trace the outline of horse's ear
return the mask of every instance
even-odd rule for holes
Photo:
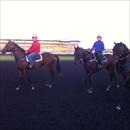
[[[8,43],[13,43],[13,40],[8,40]]]
[[[118,43],[114,42],[115,45]]]
[[[76,46],[74,46],[74,49],[76,49]]]
[[[122,41],[119,43],[123,44]]]

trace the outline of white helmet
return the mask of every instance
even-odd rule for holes
[[[32,38],[37,38],[37,35],[35,34],[33,34]]]

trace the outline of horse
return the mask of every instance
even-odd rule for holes
[[[84,49],[78,46],[76,47],[74,47],[74,63],[76,64],[80,62],[81,63],[83,63],[84,70],[85,70],[87,78],[86,76],[85,81],[88,85],[89,83],[90,88],[88,89],[87,90],[88,93],[93,93],[92,81],[91,79],[92,75],[99,71],[100,71],[104,68],[106,69],[110,77],[111,84],[109,84],[108,85],[106,89],[108,91],[110,90],[111,86],[112,85],[113,85],[114,82],[118,88],[119,86],[115,73],[115,63],[112,55],[110,54],[104,54],[105,58],[102,62],[102,68],[100,68],[98,67],[99,63],[98,64],[97,57],[98,57],[101,55],[97,53],[96,55],[92,53],[90,49]]]
[[[118,43],[114,42],[115,46],[114,44],[113,51],[113,56],[115,57],[116,63],[116,68],[118,73],[122,75],[122,76],[126,82],[124,86],[126,87],[130,87],[130,51],[126,45],[124,43],[120,42]]]
[[[29,73],[34,69],[41,68],[44,66],[46,66],[48,69],[48,71],[51,77],[51,80],[45,85],[51,88],[54,83],[53,81],[55,76],[56,70],[59,74],[61,71],[61,69],[59,57],[57,55],[46,52],[45,52],[41,54],[39,54],[41,57],[40,61],[36,62],[36,60],[33,66],[33,69],[29,70],[29,61],[26,59],[28,59],[24,49],[19,46],[19,45],[14,42],[10,40],[9,40],[2,50],[1,51],[2,53],[11,52],[12,52],[13,56],[14,56],[17,68],[19,75],[19,83],[17,87],[16,86],[16,90],[19,90],[22,85],[22,79],[25,77],[30,84],[33,91],[35,88],[35,87],[32,82],[30,78]]]

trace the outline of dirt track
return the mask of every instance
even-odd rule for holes
[[[57,77],[55,80],[55,84],[52,89],[45,86],[44,87],[44,83],[48,77],[48,74],[46,70],[37,70],[31,73],[31,77],[34,82],[37,86],[35,91],[32,91],[28,84],[25,81],[23,89],[19,91],[16,91],[15,88],[17,84],[17,79],[18,77],[14,62],[0,62],[0,130],[130,130],[130,92],[127,88],[122,92],[122,86],[118,89],[116,87],[112,87],[112,88],[109,92],[105,91],[106,87],[108,83],[108,77],[106,72],[102,71],[93,76],[93,85],[95,89],[94,93],[91,95],[87,94],[86,91],[87,85],[86,87],[82,84],[85,77],[84,69],[80,66],[82,65],[74,66],[72,62],[61,62],[62,72],[62,77]],[[121,112],[115,109],[116,105],[121,101],[122,108]],[[120,76],[118,78],[121,86],[124,82]]]

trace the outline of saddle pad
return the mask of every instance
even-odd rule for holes
[[[128,70],[130,70],[130,63],[129,62],[123,65],[123,69]]]
[[[41,57],[33,62],[37,62],[42,61],[42,55],[40,54],[38,55]],[[26,57],[26,61],[29,62],[29,60],[27,56]]]
[[[105,55],[104,58],[101,62],[107,62],[107,57]]]

